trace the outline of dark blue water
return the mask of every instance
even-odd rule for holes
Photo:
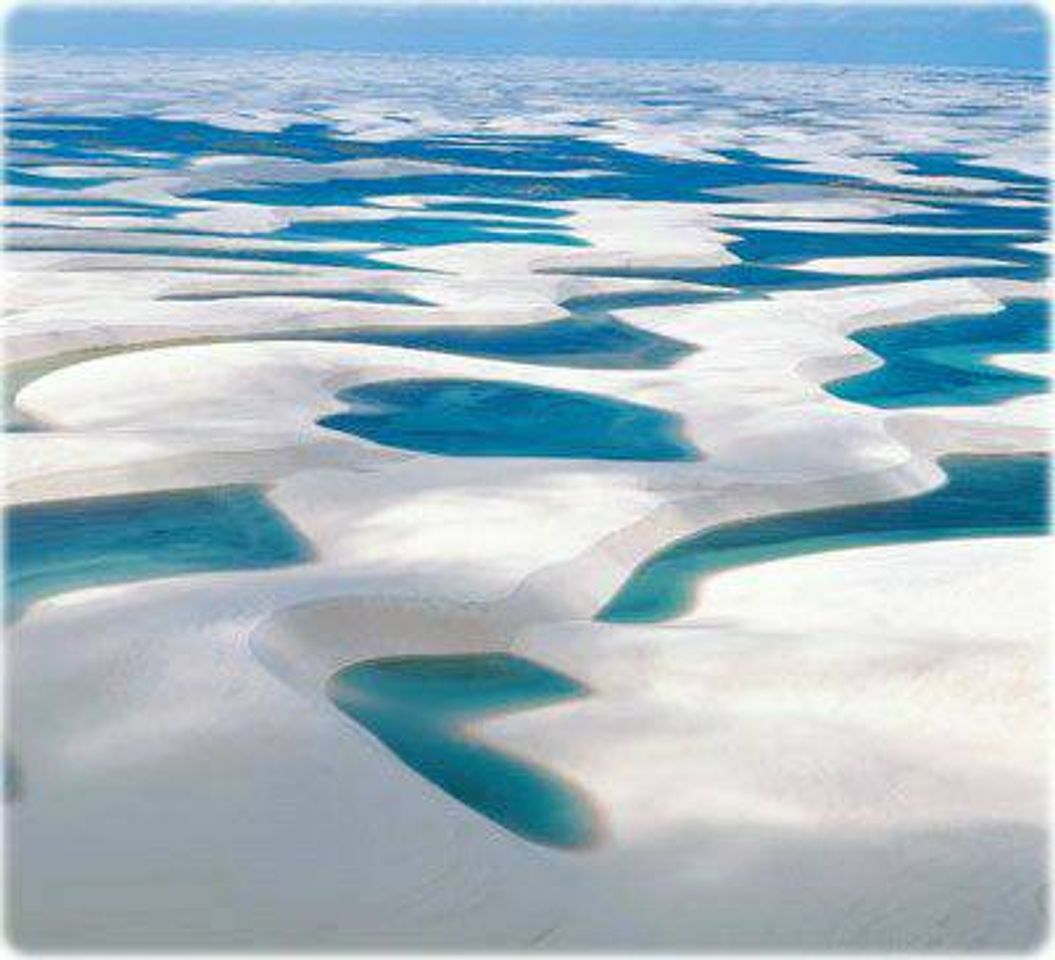
[[[893,154],[892,158],[906,164],[912,173],[927,176],[966,178],[993,180],[1006,184],[1019,184],[1034,187],[1043,187],[1046,183],[1044,178],[1028,174],[1009,168],[968,162],[980,156],[967,152],[930,151],[932,152],[905,152]]]
[[[240,202],[274,206],[327,206],[360,203],[368,198],[401,195],[429,195],[459,197],[485,196],[523,202],[563,201],[592,198],[695,201],[702,198],[701,192],[707,185],[707,177],[702,171],[690,176],[691,165],[686,162],[686,169],[675,173],[676,179],[667,183],[652,179],[606,175],[560,178],[543,175],[506,176],[496,172],[418,174],[380,179],[361,179],[343,178],[319,182],[216,189],[190,195],[202,199]],[[714,179],[721,185],[732,179],[725,172]]]
[[[390,158],[469,166],[527,175],[500,178],[493,191],[481,190],[483,196],[532,194],[580,196],[632,196],[642,199],[694,199],[709,190],[764,184],[851,184],[860,189],[886,189],[844,175],[837,178],[803,169],[802,163],[741,148],[717,151],[731,162],[687,161],[656,157],[577,137],[469,135],[398,139],[381,142],[351,141],[323,123],[294,123],[277,132],[233,130],[206,123],[141,116],[51,116],[34,116],[32,124],[10,123],[6,132],[10,151],[32,150],[41,162],[100,162],[171,166],[205,155],[285,157],[322,165],[358,158]],[[314,196],[319,203],[332,203],[336,195],[431,192],[464,195],[463,181],[474,174],[440,173],[381,181],[334,180],[318,184],[275,184],[278,189],[300,195],[298,206]],[[915,172],[931,176],[962,176],[995,180],[1009,189],[1043,189],[1046,180],[1006,168],[969,165],[972,153],[919,152],[892,155]],[[606,176],[586,177],[583,183],[545,176],[572,170],[594,170]],[[217,195],[216,199],[266,200],[258,187],[236,188],[237,196]],[[418,183],[438,179],[450,183],[451,190],[419,190]]]
[[[332,331],[305,331],[298,338],[379,344],[543,365],[588,368],[653,369],[670,366],[694,351],[695,347],[681,341],[649,332],[619,320],[608,311],[635,306],[698,302],[701,297],[679,293],[631,293],[578,298],[562,304],[571,314],[568,318],[526,325],[464,326],[444,326],[411,328],[379,327]]]
[[[16,620],[35,600],[77,588],[206,571],[267,568],[305,561],[311,555],[305,542],[255,487],[238,486],[44,503],[12,508],[7,512],[7,555],[6,562],[7,618]]]
[[[320,331],[299,333],[297,339],[369,343],[551,366],[590,368],[666,368],[695,349],[679,341],[653,334],[606,316],[558,320],[519,326],[464,326],[409,328],[366,328],[328,332]]]
[[[584,847],[596,838],[597,828],[590,804],[579,791],[538,766],[476,740],[467,726],[480,717],[545,705],[584,695],[586,689],[571,679],[531,661],[504,654],[396,657],[358,663],[335,674],[328,686],[329,697],[345,713],[364,726],[413,770],[465,805],[517,835],[537,843],[568,848]]]
[[[872,219],[867,222],[890,227],[880,231],[786,229],[756,225],[760,219],[737,217],[733,222],[719,225],[722,232],[736,237],[728,248],[743,262],[706,268],[663,267],[647,268],[574,268],[558,272],[597,276],[627,277],[634,276],[722,287],[755,295],[787,289],[819,289],[884,282],[882,277],[790,268],[814,259],[829,258],[928,256],[982,259],[997,262],[987,266],[957,265],[916,269],[897,274],[897,280],[966,276],[1037,280],[1047,276],[1049,259],[1038,251],[1021,249],[1020,244],[1041,242],[1046,236],[1047,222],[1043,207],[1001,207],[986,203],[938,201],[930,211]],[[907,232],[901,227],[926,228],[923,232]]]
[[[932,227],[944,230],[1014,231],[1034,236],[1042,235],[1048,230],[1049,220],[1047,205],[1042,203],[1019,206],[1011,206],[975,201],[941,201],[929,199],[926,204],[931,210],[895,214],[878,221],[896,226],[921,227]]]
[[[192,154],[176,153],[150,143],[151,121],[117,117],[83,118],[52,115],[34,117],[30,124],[15,120],[8,123],[5,133],[8,149],[20,155],[30,154],[34,163],[90,165],[109,164],[130,167],[169,169],[178,166]],[[137,125],[142,135],[121,137],[119,129],[123,127],[129,130]],[[167,121],[164,126],[181,126],[179,121]]]
[[[571,216],[570,211],[557,207],[550,207],[538,204],[521,204],[486,201],[453,201],[428,203],[427,208],[432,211],[442,212],[475,213],[498,217],[555,220],[563,219]]]
[[[8,197],[5,202],[9,208],[24,208],[75,209],[78,216],[98,215],[103,216],[158,218],[171,218],[178,214],[200,210],[204,208],[185,206],[168,206],[140,202],[80,196],[75,194],[58,197],[41,198],[37,197]]]
[[[883,408],[896,408],[938,405],[971,405],[992,403],[1047,390],[1049,381],[1044,377],[1003,369],[986,362],[988,356],[999,353],[1042,352],[1049,348],[1049,307],[1043,300],[1012,301],[995,314],[944,317],[915,323],[862,330],[852,335],[852,339],[881,358],[885,364],[867,372],[829,383],[825,389],[840,398]]]
[[[159,296],[157,300],[183,302],[209,302],[242,299],[250,299],[274,297],[291,297],[349,302],[359,302],[421,306],[430,306],[429,302],[407,294],[391,291],[309,289],[265,290],[257,289],[242,291],[185,293]]]
[[[520,326],[380,327],[322,328],[239,335],[212,339],[370,343],[436,351],[540,365],[600,369],[660,369],[675,363],[697,349],[691,345],[620,322],[607,311],[637,306],[700,302],[713,296],[658,291],[630,292],[571,298],[562,304],[572,315],[564,319]],[[286,295],[349,302],[376,302],[424,306],[428,304],[411,296],[383,291],[267,290],[172,294],[158,299],[206,303],[231,299]],[[15,393],[46,370],[32,363],[23,374],[15,368],[8,369],[6,399],[8,408],[3,429],[7,432],[22,432],[39,429],[23,419],[12,403]]]
[[[550,224],[544,231],[536,225],[507,220],[479,220],[456,218],[432,218],[417,216],[403,216],[385,220],[305,221],[294,223],[271,234],[273,238],[319,242],[339,240],[410,246],[424,246],[475,243],[529,243],[566,246],[588,246],[586,242],[574,236],[563,227]]]
[[[681,434],[680,418],[659,409],[587,393],[537,387],[513,382],[463,379],[411,379],[370,383],[341,391],[337,396],[351,407],[350,411],[321,418],[320,425],[336,431],[354,434],[384,445],[421,452],[454,456],[536,457],[615,460],[682,461],[698,460],[700,453]]]
[[[105,242],[81,242],[66,244],[53,240],[19,239],[16,231],[9,231],[7,249],[21,251],[112,254],[174,258],[219,260],[241,262],[269,262],[382,270],[405,270],[410,268],[373,260],[368,256],[354,251],[334,250],[316,250],[309,248],[247,248],[243,249],[190,247],[161,243],[110,244]]]
[[[268,233],[251,234],[252,238],[318,244],[340,241],[411,247],[474,243],[524,243],[573,247],[589,246],[587,242],[574,236],[567,228],[559,225],[548,225],[542,230],[537,223],[512,220],[397,216],[390,219],[334,221],[299,221]],[[140,235],[215,237],[242,237],[238,233],[166,225],[137,227],[135,232]],[[18,244],[18,231],[32,228],[55,229],[53,224],[22,221],[5,224]],[[113,228],[88,224],[66,225],[64,230],[86,235]],[[247,247],[240,255],[274,259],[270,251]],[[126,215],[118,211],[106,211],[110,215]],[[133,212],[133,215],[149,216],[149,213]]]
[[[1045,259],[1038,252],[1016,249],[1013,243],[1041,241],[1044,234],[1009,237],[1005,234],[964,232],[936,233],[901,232],[896,229],[882,232],[820,231],[765,229],[736,227],[726,229],[740,237],[730,247],[731,251],[746,262],[758,265],[799,263],[816,258],[831,257],[885,257],[908,256],[964,257],[1006,260],[1013,264],[1039,264]]]
[[[20,146],[25,142],[42,145],[33,148],[57,162],[82,162],[102,158],[125,164],[128,153],[145,152],[151,156],[139,158],[141,162],[170,167],[201,155],[251,155],[267,157],[287,157],[321,163],[365,155],[352,144],[326,141],[325,126],[312,124],[290,125],[279,134],[263,131],[244,131],[225,128],[208,123],[163,119],[145,116],[97,116],[52,115],[33,117],[32,125],[13,124],[5,131],[9,144]]]
[[[830,508],[731,523],[709,529],[668,546],[637,567],[610,602],[596,616],[606,622],[656,622],[675,617],[690,605],[697,583],[705,577],[737,567],[807,554],[875,545],[980,537],[1042,535],[1049,526],[1048,458],[1041,455],[997,457],[951,456],[940,461],[949,479],[941,488],[912,498],[847,507]]]
[[[381,180],[338,177],[328,181],[225,188],[202,192],[202,198],[264,204],[310,206],[360,202],[366,197],[402,194],[487,198],[508,202],[540,202],[598,197],[649,200],[699,200],[707,191],[741,185],[777,183],[824,183],[826,176],[744,155],[739,162],[681,161],[641,154],[585,139],[541,136],[517,138],[496,146],[486,138],[442,138],[399,140],[365,146],[372,155],[470,166],[480,169],[417,174]],[[597,174],[567,178],[552,175],[572,171],[593,171]],[[727,198],[714,196],[715,202],[728,202]]]
[[[1047,276],[1048,260],[1041,252],[1019,249],[1019,244],[1041,242],[1043,232],[974,233],[970,232],[929,233],[829,231],[819,232],[789,229],[765,229],[741,225],[723,225],[722,230],[738,237],[729,249],[744,262],[707,268],[658,267],[654,268],[572,268],[550,272],[596,276],[641,277],[756,291],[875,284],[880,277],[787,268],[816,258],[893,257],[909,256],[958,257],[1001,261],[990,265],[933,267],[906,271],[898,279],[968,276],[1036,280]],[[28,223],[9,231],[9,249],[21,250],[102,252],[353,267],[365,269],[408,269],[353,251],[312,249],[311,244],[340,240],[406,246],[493,242],[581,246],[588,244],[568,233],[521,229],[509,222],[454,220],[402,217],[387,221],[314,222],[295,224],[264,236],[269,239],[298,240],[307,245],[299,248],[194,248],[145,240],[129,246],[80,239],[74,244],[62,244],[52,240],[21,239],[19,233]],[[227,236],[216,232],[155,227],[142,230],[140,234],[203,236]],[[75,232],[91,235],[95,228],[81,226]]]
[[[52,161],[112,159],[125,151],[152,151],[177,164],[202,155],[289,157],[321,166],[352,158],[386,158],[471,166],[473,171],[440,170],[384,179],[338,177],[322,181],[249,185],[206,191],[203,198],[283,206],[356,205],[389,195],[430,194],[452,199],[433,203],[433,208],[487,214],[507,219],[452,221],[415,214],[392,220],[294,224],[279,235],[314,242],[339,238],[403,245],[467,242],[529,242],[564,245],[582,243],[554,222],[562,211],[545,205],[545,200],[574,200],[595,197],[644,200],[734,202],[736,198],[717,192],[764,186],[824,190],[836,185],[866,193],[888,193],[884,185],[812,172],[796,162],[743,149],[721,150],[728,163],[655,157],[576,137],[467,135],[368,142],[350,141],[325,124],[294,124],[278,132],[229,130],[210,124],[142,117],[50,117],[7,131],[12,147],[28,146]],[[781,269],[819,257],[948,256],[999,260],[999,266],[935,268],[902,275],[902,279],[947,276],[996,276],[1035,281],[1047,273],[1046,257],[1015,246],[1043,239],[1046,228],[1045,180],[1002,168],[969,166],[970,153],[900,153],[894,157],[925,176],[975,176],[997,181],[1000,191],[967,198],[921,187],[899,189],[897,193],[932,206],[932,211],[894,215],[879,221],[892,229],[877,234],[768,230],[742,224],[728,227],[738,238],[732,248],[745,264],[700,271],[663,271],[652,275],[755,292],[791,287],[819,287],[872,282],[876,279]],[[340,266],[380,267],[361,255],[307,249],[283,252],[229,251],[186,255]],[[1002,207],[987,200],[1027,197],[1035,201],[1024,208]],[[171,248],[142,247],[134,252],[174,255]],[[537,227],[510,219],[521,216],[547,221]],[[931,228],[924,234],[902,233],[903,225]],[[592,171],[595,176],[558,177],[569,171]],[[634,271],[613,271],[597,275],[642,275]]]
[[[758,166],[783,168],[792,167],[800,167],[804,165],[804,161],[770,156],[761,154],[754,150],[743,148],[733,148],[731,149],[718,149],[710,152],[724,157],[734,163]]]
[[[597,196],[637,197],[641,199],[696,199],[702,190],[745,184],[781,182],[820,183],[827,178],[747,151],[736,152],[737,162],[682,161],[659,158],[576,137],[467,135],[369,142],[348,140],[324,124],[291,124],[279,132],[230,130],[212,124],[137,116],[62,116],[34,117],[33,126],[11,126],[6,133],[12,150],[31,143],[42,159],[58,161],[116,160],[129,150],[163,155],[155,162],[160,166],[177,166],[201,155],[226,155],[292,158],[321,165],[357,158],[387,158],[481,167],[492,174],[443,172],[384,179],[341,178],[322,182],[229,188],[204,192],[206,198],[283,205],[327,205],[361,202],[365,197],[409,193],[527,199]],[[597,177],[562,179],[551,175],[572,170],[595,170]]]
[[[855,216],[813,214],[804,216],[793,216],[782,213],[736,213],[735,221],[777,229],[788,224],[813,222],[855,225],[887,225],[893,227],[930,227],[942,232],[965,230],[989,232],[1006,231],[1035,235],[1043,234],[1048,228],[1049,218],[1046,204],[1040,203],[1026,203],[1019,205],[1003,205],[998,198],[962,200],[925,194],[909,196],[894,196],[889,199],[908,201],[921,209],[878,216]],[[830,198],[849,200],[860,199],[859,192],[831,191]],[[1021,242],[1022,238],[1017,236],[1012,242]],[[727,227],[728,232],[734,232],[736,227]],[[820,193],[816,188],[811,188],[811,193]]]
[[[717,300],[739,292],[755,297],[786,290],[828,289],[888,282],[949,277],[1001,277],[1010,279],[1037,280],[1046,275],[1046,263],[1042,258],[1030,263],[1011,262],[989,266],[954,266],[910,269],[888,278],[873,275],[799,269],[777,264],[738,263],[706,268],[668,266],[650,267],[598,267],[553,269],[541,272],[594,277],[637,278],[680,282],[722,288],[722,292],[711,295]],[[839,233],[832,237],[830,249],[823,256],[840,257],[842,249],[838,242]]]
[[[187,256],[220,259],[268,261],[378,269],[408,269],[371,260],[368,256],[354,251],[312,249],[311,245],[347,241],[405,247],[432,246],[471,243],[522,243],[581,248],[589,245],[558,225],[544,229],[518,221],[429,218],[404,216],[387,220],[307,221],[295,223],[269,233],[251,235],[255,239],[301,242],[303,247],[188,248],[169,244],[164,238],[174,236],[239,238],[240,234],[172,226],[148,226],[135,229],[140,240],[133,246],[113,244],[105,240],[94,243],[91,236],[109,228],[83,224],[61,228],[68,232],[89,238],[64,245],[53,240],[22,239],[21,231],[29,229],[55,229],[53,224],[24,222],[6,224],[10,250],[71,250],[91,252],[129,252],[142,255]],[[140,239],[146,235],[157,235],[158,241]]]
[[[108,182],[112,178],[104,177],[70,176],[55,176],[31,172],[12,166],[5,166],[5,183],[10,186],[30,188],[60,190],[77,190],[100,185]]]

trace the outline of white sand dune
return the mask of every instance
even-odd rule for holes
[[[1051,376],[1051,357],[1047,354],[1017,354],[998,354],[989,358],[989,362],[1015,371],[1038,375]]]
[[[956,267],[981,268],[1000,265],[1001,261],[970,258],[907,256],[878,258],[869,257],[825,258],[809,260],[793,265],[792,269],[827,272],[842,274],[877,276],[903,274]]]
[[[320,119],[362,142],[474,133],[588,137],[655,157],[732,164],[718,149],[753,149],[846,182],[723,188],[725,203],[536,198],[583,247],[510,242],[412,246],[341,241],[311,245],[316,252],[362,253],[393,270],[220,258],[223,251],[296,252],[302,243],[256,236],[296,221],[471,216],[428,207],[449,198],[412,191],[360,206],[279,207],[191,198],[213,188],[473,172],[470,165],[364,158],[321,165],[284,157],[229,156],[84,189],[87,199],[161,203],[181,209],[169,226],[223,234],[152,234],[144,218],[19,207],[21,250],[8,252],[7,390],[35,429],[4,436],[9,504],[253,483],[312,547],[305,562],[269,570],[207,572],[74,589],[35,602],[9,633],[10,744],[16,767],[10,908],[15,942],[32,949],[128,949],[1025,950],[1043,939],[1046,834],[1043,665],[1051,612],[1044,589],[1050,547],[1040,538],[992,538],[850,549],[750,565],[702,581],[688,610],[664,623],[614,624],[592,619],[637,566],[673,541],[720,523],[923,494],[946,480],[939,459],[950,454],[1022,454],[1049,448],[1047,395],[988,405],[880,409],[836,399],[823,385],[883,362],[849,338],[855,331],[957,314],[989,316],[1011,299],[1044,296],[1043,283],[971,277],[972,257],[817,257],[801,267],[870,278],[844,286],[760,291],[743,297],[613,308],[621,323],[694,347],[666,368],[586,369],[380,345],[252,338],[342,327],[519,326],[569,317],[569,300],[623,293],[729,293],[651,274],[736,265],[731,228],[761,214],[772,228],[880,234],[885,215],[930,210],[897,191],[925,183],[959,197],[1000,186],[984,178],[917,176],[894,154],[980,145],[978,162],[1036,169],[1032,88],[1001,107],[1002,129],[1026,130],[1000,147],[985,115],[950,119],[974,94],[965,81],[893,71],[886,87],[846,71],[709,67],[717,98],[709,109],[638,104],[641,89],[675,92],[702,79],[681,64],[593,65],[585,76],[557,63],[541,88],[522,64],[496,79],[493,64],[420,62],[414,81],[388,61],[309,60],[300,65],[300,107],[277,109],[291,67],[263,52],[258,62],[119,55],[141,82],[122,92],[121,108],[260,132]],[[588,796],[600,831],[597,844],[575,853],[524,841],[426,781],[328,700],[324,684],[340,668],[379,656],[510,651],[585,683],[588,696],[477,722],[473,734],[564,779]],[[345,387],[413,378],[507,381],[646,405],[674,416],[701,458],[685,462],[431,455],[321,427]],[[90,58],[62,92],[40,72],[63,68],[59,54],[43,53],[15,79],[32,109],[113,113],[113,89]],[[774,110],[814,98],[822,85],[841,123],[776,121]],[[320,300],[325,291],[413,297],[421,304]],[[961,277],[906,281],[905,271],[956,266]],[[1038,357],[1000,354],[993,363],[1040,373]],[[897,103],[932,105],[925,125]],[[613,174],[577,167],[560,172],[570,180]],[[889,192],[853,192],[856,177]]]

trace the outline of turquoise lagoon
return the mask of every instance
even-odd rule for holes
[[[473,735],[470,725],[480,717],[538,707],[585,695],[586,689],[574,680],[531,661],[504,653],[467,655],[404,656],[361,662],[341,670],[331,678],[327,692],[337,707],[372,733],[410,768],[465,805],[517,835],[537,843],[568,848],[585,847],[597,837],[597,827],[590,804],[578,790],[539,766],[493,747]]]
[[[570,233],[567,228],[547,223],[544,230],[537,222],[526,223],[519,220],[499,219],[443,218],[405,215],[389,219],[336,221],[299,221],[268,235],[276,239],[324,242],[338,240],[406,246],[430,246],[475,243],[522,243],[580,247],[588,245]]]
[[[463,325],[444,327],[380,327],[333,331],[320,330],[297,333],[296,339],[365,343],[419,349],[550,366],[637,369],[666,367],[692,352],[694,348],[680,341],[652,333],[605,314],[580,314],[571,318],[521,325]]]
[[[8,620],[18,619],[35,600],[78,588],[207,571],[270,568],[308,560],[311,550],[292,526],[269,504],[260,490],[250,486],[226,487],[60,501],[13,507],[7,514],[6,590]]]
[[[334,331],[307,331],[296,336],[303,339],[370,343],[551,366],[623,369],[663,368],[672,365],[694,351],[695,347],[682,341],[656,334],[622,321],[612,314],[614,310],[654,305],[694,303],[713,298],[696,294],[651,291],[600,295],[570,299],[561,304],[570,316],[549,321],[519,325],[475,325],[400,327],[371,327]]]
[[[327,428],[361,436],[378,443],[407,450],[451,456],[536,457],[613,460],[688,461],[699,459],[701,453],[682,436],[680,418],[660,409],[583,392],[544,388],[508,381],[453,379],[409,379],[369,383],[340,391],[338,397],[352,408],[348,411],[323,417],[318,423]]]
[[[972,405],[992,403],[1047,390],[1048,378],[1001,368],[986,361],[988,357],[996,353],[1045,352],[1049,343],[1049,309],[1045,300],[1018,300],[1007,303],[996,314],[952,316],[906,324],[865,329],[852,334],[852,339],[882,359],[884,364],[867,372],[827,384],[825,389],[840,398],[883,408],[898,408],[939,405]]]
[[[1042,535],[1048,528],[1048,458],[1041,455],[1017,456],[951,456],[940,461],[949,479],[943,486],[921,495],[899,500],[809,511],[735,522],[711,528],[670,545],[639,565],[596,618],[608,622],[656,622],[674,617],[688,608],[699,580],[725,570],[800,555],[878,545],[982,537]]]

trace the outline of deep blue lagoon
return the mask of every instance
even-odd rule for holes
[[[318,423],[330,429],[361,436],[378,443],[407,450],[451,456],[536,457],[613,460],[686,461],[699,459],[701,453],[682,436],[679,417],[660,409],[588,393],[539,387],[508,381],[453,379],[414,379],[374,382],[342,390],[337,396],[353,409],[324,417]]]
[[[630,307],[699,302],[714,297],[657,291],[582,297],[566,301],[561,305],[570,312],[568,317],[538,323],[507,325],[468,325],[405,327],[367,327],[329,332],[324,330],[304,332],[297,338],[370,343],[551,366],[622,369],[651,369],[668,367],[693,352],[696,348],[682,341],[656,334],[618,319],[611,311]]]

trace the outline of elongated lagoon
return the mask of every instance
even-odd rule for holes
[[[641,564],[596,618],[607,622],[655,622],[675,617],[687,609],[700,579],[733,568],[800,555],[877,545],[979,537],[1041,535],[1048,529],[1048,458],[1040,454],[1009,457],[951,456],[940,461],[949,479],[943,486],[919,496],[905,499],[781,515],[721,525],[672,544]]]
[[[622,369],[662,368],[674,364],[696,349],[690,344],[651,332],[620,320],[612,311],[645,306],[702,302],[714,297],[680,292],[651,291],[609,294],[570,299],[561,304],[568,312],[567,317],[537,323],[510,325],[468,325],[413,327],[378,327],[332,331],[310,331],[297,334],[297,338],[380,344],[551,366]]]
[[[327,692],[338,708],[369,730],[413,770],[462,803],[515,834],[537,843],[572,848],[588,845],[596,836],[597,828],[591,806],[579,790],[539,766],[491,746],[472,735],[471,724],[481,717],[554,703],[583,695],[586,689],[572,679],[526,659],[504,654],[493,654],[397,657],[361,662],[334,674]]]

